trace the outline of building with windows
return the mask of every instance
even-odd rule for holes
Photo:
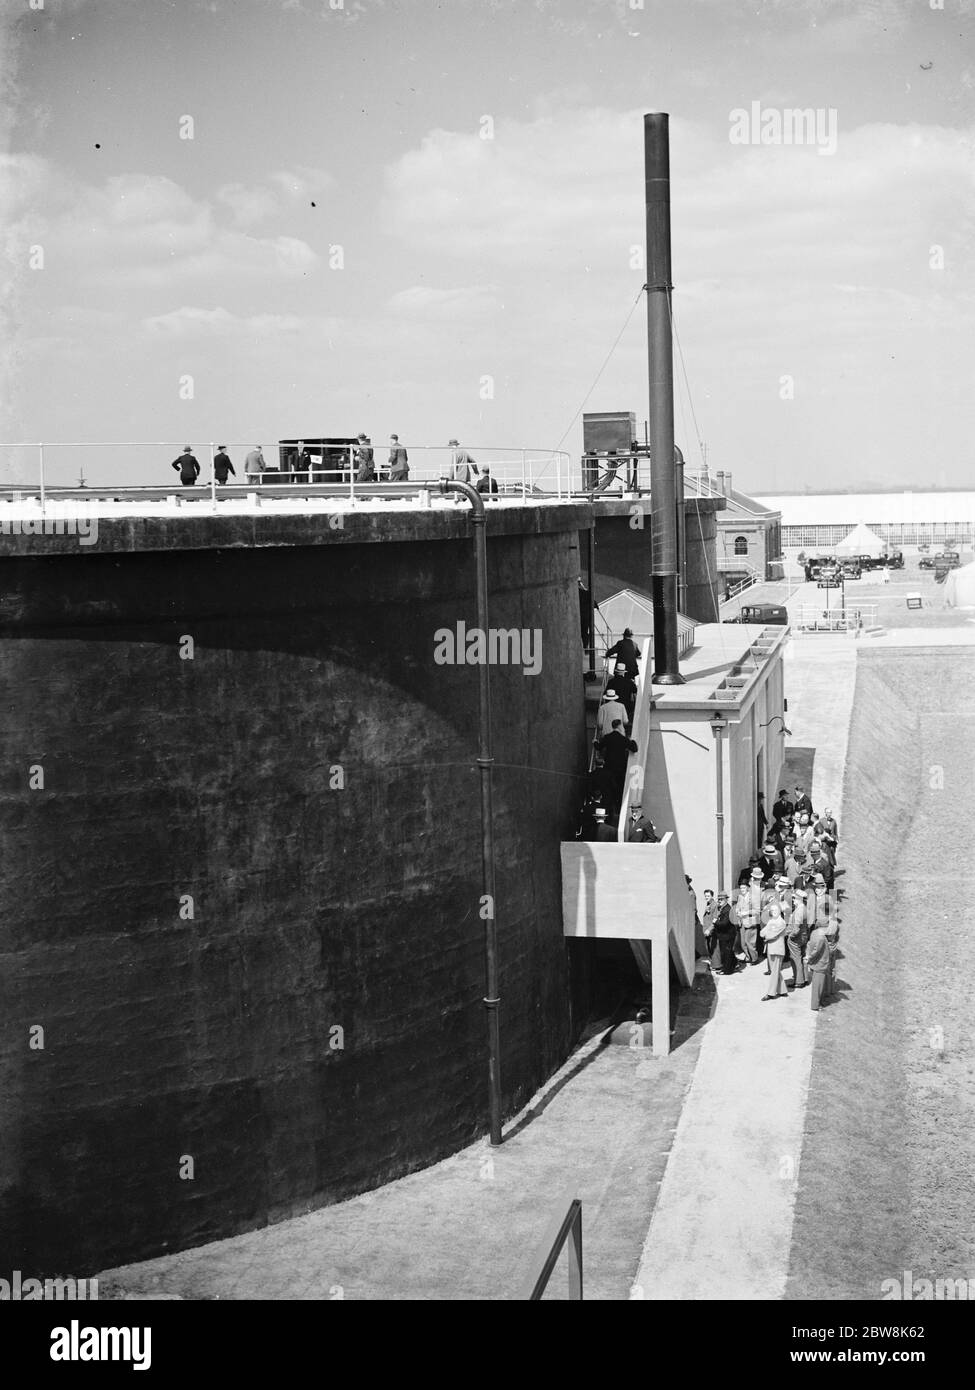
[[[860,522],[893,546],[940,545],[953,540],[960,546],[971,544],[975,538],[975,491],[891,491],[867,493],[813,493],[764,495],[758,502],[781,515],[782,542],[785,548],[816,552],[833,548]]]
[[[781,579],[783,575],[781,513],[772,505],[758,500],[733,488],[731,471],[718,471],[713,477],[705,471],[695,472],[688,469],[685,475],[685,497],[724,497],[725,507],[716,513],[717,533],[717,568],[722,590],[736,582],[750,579],[758,582]]]

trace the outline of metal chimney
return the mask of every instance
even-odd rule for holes
[[[726,470],[724,474],[723,489],[725,496],[730,497],[732,490],[732,473]]]
[[[671,306],[671,249],[669,147],[669,117],[665,112],[644,115],[649,412],[650,425],[652,561],[651,584],[654,619],[654,683],[668,685],[684,683],[679,671],[677,607],[678,572],[677,553],[677,507],[675,470]]]

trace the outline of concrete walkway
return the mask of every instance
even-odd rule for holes
[[[819,1017],[810,1010],[808,989],[764,1006],[765,966],[756,964],[733,977],[717,977],[718,1009],[707,1029],[653,1215],[632,1297],[648,1299],[781,1299],[785,1292],[815,1028]],[[843,833],[841,791],[855,679],[856,646],[852,638],[828,636],[792,639],[786,653],[787,723],[797,750],[796,773],[813,759],[811,795],[817,811],[830,805]],[[780,779],[792,789],[797,776]]]

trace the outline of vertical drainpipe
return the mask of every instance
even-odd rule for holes
[[[596,668],[595,657],[596,644],[595,637],[595,609],[596,605],[595,596],[595,516],[593,516],[593,524],[587,533],[587,569],[588,591],[588,615],[590,639],[589,656],[590,670],[594,673]]]
[[[485,951],[486,995],[484,1002],[487,1010],[490,1138],[491,1145],[500,1145],[502,1141],[498,968],[498,951],[493,824],[493,760],[491,730],[490,675],[488,663],[485,659],[479,665],[479,756],[482,845],[482,891],[488,911],[485,921]],[[468,483],[441,478],[439,485],[442,494],[459,493],[471,503],[474,530],[478,626],[485,637],[489,630],[488,609],[488,585],[485,506],[481,494]]]
[[[648,354],[648,374],[650,419],[652,562],[651,584],[654,615],[654,684],[673,685],[684,683],[679,671],[677,631],[678,583],[671,312],[671,257],[669,143],[669,117],[665,112],[644,115]]]
[[[681,449],[675,445],[674,454],[677,530],[678,574],[678,613],[687,612],[687,565],[686,542],[686,522],[684,500],[684,474],[685,462]]]

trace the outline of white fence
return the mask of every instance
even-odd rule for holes
[[[836,632],[854,635],[876,624],[877,603],[862,603],[854,606],[827,608],[809,604],[799,605],[789,619],[794,633],[809,633]]]

